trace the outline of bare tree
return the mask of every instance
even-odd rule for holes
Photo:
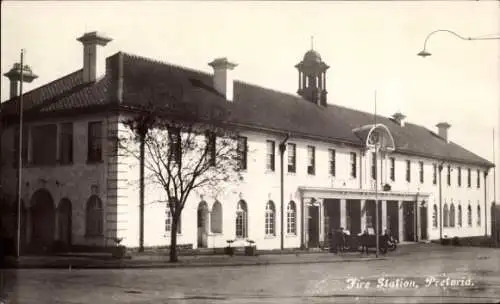
[[[170,262],[177,262],[177,231],[182,212],[186,203],[194,191],[201,192],[216,197],[230,185],[235,185],[242,179],[239,170],[239,141],[236,133],[225,128],[223,122],[227,112],[223,107],[213,106],[202,109],[198,103],[185,102],[170,98],[170,102],[159,105],[152,98],[147,102],[147,106],[143,107],[128,119],[122,122],[133,132],[119,135],[119,147],[126,155],[130,155],[140,161],[141,204],[140,208],[141,218],[140,225],[143,225],[144,195],[144,182],[147,181],[160,186],[167,198],[168,207],[172,216],[170,254]],[[141,234],[140,241],[142,247],[143,236]],[[143,234],[143,227],[139,229]]]

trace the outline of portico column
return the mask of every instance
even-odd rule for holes
[[[346,199],[341,199],[340,202],[340,227],[342,227],[345,229],[347,229],[346,224],[346,215],[347,211],[346,206]]]
[[[361,232],[363,233],[365,231],[366,227],[366,201],[365,199],[361,199],[360,201],[361,205]]]
[[[381,208],[382,220],[381,218],[382,226],[382,231],[380,232],[382,235],[387,228],[387,202],[386,200],[382,200],[381,203]]]
[[[309,215],[308,208],[311,201],[311,199],[309,198],[303,198],[303,208],[302,213],[303,211],[302,222],[302,226],[303,244],[304,248],[307,248],[308,246],[308,219]]]
[[[420,205],[422,204],[418,201],[416,201],[416,207],[417,221],[416,225],[417,233],[416,231],[417,241],[420,241],[422,237],[421,232],[421,225],[422,217]]]
[[[403,201],[398,201],[398,225],[399,229],[398,233],[399,239],[400,242],[404,240],[404,231],[403,222],[404,224],[403,217]]]
[[[319,213],[319,217],[318,221],[319,227],[319,242],[325,241],[324,240],[324,213],[325,215],[324,208],[324,200],[320,198],[316,200],[317,205],[318,203]]]

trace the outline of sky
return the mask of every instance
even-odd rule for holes
[[[98,54],[103,58],[122,51],[212,73],[209,62],[218,57],[226,57],[239,65],[233,71],[238,80],[294,94],[297,90],[298,72],[294,67],[311,47],[311,36],[314,36],[314,48],[330,67],[327,74],[328,102],[373,113],[376,90],[377,113],[387,116],[399,111],[406,115],[408,122],[422,125],[434,131],[436,123],[444,121],[450,124],[449,139],[493,162],[493,128],[496,133],[496,163],[500,166],[500,40],[465,41],[445,32],[438,32],[428,39],[427,50],[433,54],[425,59],[415,55],[422,49],[426,36],[434,30],[442,29],[451,30],[465,37],[500,37],[500,1],[371,1],[367,2],[337,1],[300,2],[214,1],[198,2],[148,1],[56,1],[2,1],[1,20],[1,70],[4,74],[19,60],[21,48],[26,50],[25,61],[40,78],[24,86],[27,91],[83,67],[82,46],[76,39],[86,32],[97,30],[114,39]],[[1,100],[5,101],[9,95],[8,79],[1,77]],[[500,195],[500,173],[497,173],[497,202]]]

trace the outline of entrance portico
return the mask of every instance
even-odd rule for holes
[[[426,204],[429,200],[430,194],[415,192],[402,192],[390,191],[376,192],[372,190],[350,189],[339,189],[312,187],[298,187],[302,200],[302,226],[301,243],[304,248],[320,247],[327,239],[330,230],[342,227],[352,234],[358,234],[366,230],[375,233],[376,217],[375,199],[379,200],[379,233],[383,234],[386,228],[398,241],[408,241],[413,242],[427,238],[427,209]]]

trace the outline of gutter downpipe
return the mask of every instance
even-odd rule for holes
[[[281,250],[284,250],[284,153],[286,150],[286,144],[290,136],[290,133],[287,133],[284,140],[279,144],[280,158],[280,188],[281,210],[281,218],[280,216],[281,222]]]
[[[442,219],[443,215],[442,214],[442,173],[444,161],[438,166],[439,174],[439,221],[440,245],[442,242]]]
[[[487,184],[488,168],[484,173],[484,198],[485,216],[485,220],[484,218],[485,226],[485,238],[487,235],[487,199]]]

